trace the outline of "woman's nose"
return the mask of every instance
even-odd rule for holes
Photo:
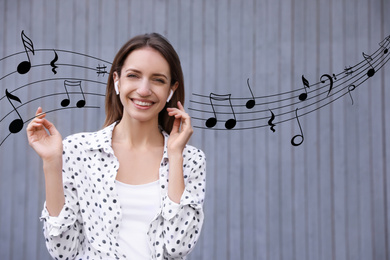
[[[147,96],[151,95],[151,90],[150,85],[148,80],[142,80],[140,83],[139,88],[138,86],[137,92],[139,95],[144,97]]]

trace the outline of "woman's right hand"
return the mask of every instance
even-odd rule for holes
[[[45,118],[46,114],[41,112],[43,108],[39,107],[36,112],[36,117],[31,121],[27,127],[27,135],[29,144],[37,153],[41,157],[44,162],[55,162],[62,159],[62,149],[63,151],[62,143],[62,139],[61,135],[57,130],[54,125]]]

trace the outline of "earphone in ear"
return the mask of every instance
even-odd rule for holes
[[[170,93],[167,99],[167,104],[169,102],[172,97],[174,93],[174,92],[171,88]]]
[[[115,91],[118,96],[119,94],[119,87],[118,86],[119,84],[117,80],[114,84]]]

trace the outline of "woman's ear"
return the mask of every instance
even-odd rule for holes
[[[171,87],[170,92],[170,93],[167,99],[167,103],[170,101],[175,91],[178,87],[179,83],[177,82]]]
[[[113,74],[114,88],[117,96],[118,94],[119,96],[119,78],[117,72],[114,72]]]

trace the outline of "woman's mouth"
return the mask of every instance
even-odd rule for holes
[[[144,109],[151,107],[154,103],[155,102],[144,100],[142,100],[132,99],[133,103],[137,106],[136,107]]]

